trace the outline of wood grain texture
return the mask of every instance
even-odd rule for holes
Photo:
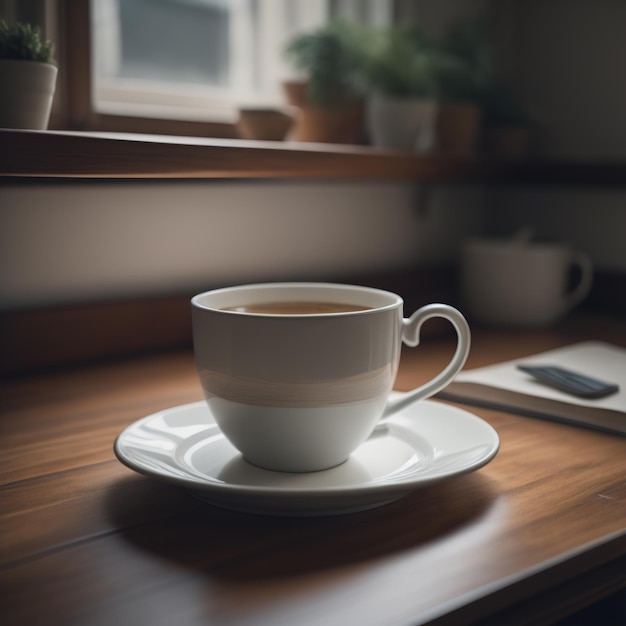
[[[0,384],[0,612],[3,624],[230,624],[385,624],[548,623],[626,585],[626,438],[489,410],[471,409],[497,429],[502,447],[495,460],[478,472],[420,490],[393,504],[363,513],[335,517],[294,519],[238,514],[200,503],[181,490],[133,473],[113,458],[113,438],[128,424],[154,411],[202,398],[191,352],[186,350],[64,371],[15,378]],[[608,320],[577,320],[551,331],[526,333],[476,331],[469,366],[476,366],[590,338],[605,338],[626,347],[626,324]],[[419,348],[404,351],[397,387],[406,390],[432,376],[447,360],[454,347],[448,338],[426,340]]]
[[[386,150],[364,146],[352,146],[291,142],[273,142],[125,133],[120,132],[38,131],[1,129],[0,134],[0,177],[131,178],[242,179],[354,179],[401,180],[428,183],[518,184],[623,187],[626,183],[626,166],[620,162],[569,162],[493,160],[478,156],[462,157],[441,153],[422,155],[400,150]]]

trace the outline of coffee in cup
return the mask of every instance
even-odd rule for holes
[[[270,470],[296,472],[324,470],[344,462],[353,451],[370,436],[380,420],[419,400],[435,394],[448,384],[463,366],[469,352],[470,332],[464,317],[458,310],[443,304],[425,305],[408,318],[403,318],[401,297],[390,292],[364,287],[326,283],[270,283],[219,289],[196,295],[192,300],[192,314],[194,351],[200,380],[210,411],[225,437],[253,464]],[[446,368],[428,383],[389,402],[399,364],[401,343],[417,346],[422,323],[432,317],[442,317],[453,323],[458,339],[455,354]]]
[[[364,310],[370,308],[359,305],[345,303],[325,302],[321,302],[279,301],[281,302],[248,303],[230,307],[225,307],[223,310],[235,311],[249,313],[271,314],[282,315],[306,315],[336,313]]]

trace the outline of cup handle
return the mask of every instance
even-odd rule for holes
[[[580,268],[581,274],[580,280],[577,286],[570,293],[566,295],[564,303],[564,312],[568,311],[581,302],[588,294],[591,288],[593,273],[593,266],[591,260],[586,254],[579,252],[573,252],[571,256],[571,264]]]
[[[383,416],[383,419],[405,408],[412,403],[429,397],[440,391],[448,385],[465,364],[469,352],[471,340],[469,325],[464,317],[457,309],[445,304],[431,304],[420,308],[409,318],[403,319],[402,338],[403,342],[412,347],[419,345],[421,325],[427,320],[434,317],[443,317],[452,323],[457,335],[457,345],[455,353],[448,365],[437,376],[427,383],[411,391],[405,393],[387,404]]]

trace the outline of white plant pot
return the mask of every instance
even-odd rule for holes
[[[437,103],[434,99],[418,98],[397,98],[380,95],[374,95],[368,101],[367,120],[371,143],[375,146],[405,149],[421,152],[425,152],[431,149],[434,144]]]
[[[14,128],[43,130],[47,129],[56,84],[57,68],[54,64],[33,61],[13,60],[0,60],[0,128]]]

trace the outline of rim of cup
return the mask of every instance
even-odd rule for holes
[[[192,297],[192,305],[199,309],[227,315],[240,315],[262,317],[287,317],[292,318],[331,317],[369,314],[394,309],[403,305],[403,299],[399,295],[389,291],[371,287],[329,282],[267,282],[265,283],[254,283],[214,289],[200,293]],[[296,301],[309,302],[316,299],[321,301],[352,304],[369,308],[354,311],[311,313],[268,313],[228,310],[223,308],[250,304],[251,297],[255,305],[275,301],[282,297],[287,301]],[[285,292],[281,297],[280,292]]]

